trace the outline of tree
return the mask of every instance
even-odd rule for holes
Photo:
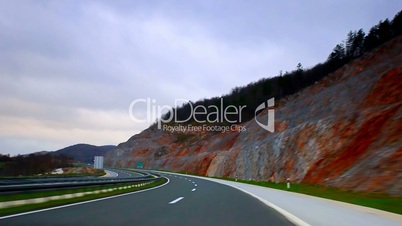
[[[365,51],[369,51],[380,45],[379,33],[378,28],[379,30],[378,25],[376,25],[371,28],[368,34],[365,38],[364,43],[364,49]]]
[[[402,12],[401,10],[398,14],[397,13],[391,23],[391,27],[393,36],[395,37],[402,34]]]
[[[357,31],[350,31],[347,36],[346,43],[346,56],[349,58],[355,58],[362,55],[364,51],[364,44],[365,34],[363,30],[361,29]]]
[[[344,59],[346,57],[345,48],[343,43],[341,43],[336,45],[331,53],[328,57],[327,61],[338,61]]]
[[[348,58],[352,58],[353,54],[353,44],[355,37],[355,32],[350,31],[347,35],[347,38],[345,42],[345,51],[346,55]]]
[[[385,20],[379,24],[378,29],[378,34],[380,42],[380,43],[384,43],[389,40],[393,37],[391,27],[391,25],[388,19]]]
[[[356,32],[355,32],[353,41],[352,46],[353,51],[352,53],[352,57],[356,58],[362,55],[364,51],[364,42],[365,34],[363,30],[361,29]]]

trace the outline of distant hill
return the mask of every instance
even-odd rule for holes
[[[53,155],[56,155],[63,154],[67,156],[71,157],[78,161],[85,163],[92,163],[94,158],[94,156],[105,156],[107,152],[108,152],[117,148],[116,146],[112,145],[98,146],[87,144],[76,144],[50,153]]]

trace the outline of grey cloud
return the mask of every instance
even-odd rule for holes
[[[324,60],[333,47],[342,40],[350,29],[368,28],[382,19],[393,16],[402,6],[399,1],[312,1],[308,3],[289,1],[82,1],[0,1],[0,121],[4,122],[0,132],[0,151],[23,152],[37,151],[39,142],[49,149],[59,143],[60,148],[67,143],[82,142],[84,138],[95,144],[116,143],[126,140],[132,134],[146,128],[149,124],[140,124],[130,121],[127,109],[135,98],[156,98],[159,104],[174,105],[174,98],[185,98],[193,101],[227,93],[235,86],[241,86],[264,77],[275,76],[281,70],[292,70],[301,61],[306,68]],[[134,110],[140,115],[145,115],[145,110],[140,106]],[[30,132],[37,131],[27,135],[20,123],[25,123]]]

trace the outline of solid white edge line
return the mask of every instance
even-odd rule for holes
[[[294,223],[299,226],[310,226],[310,225],[299,218],[290,213],[285,210],[266,200],[252,193],[235,186],[229,185],[228,185],[241,191],[259,200],[265,204],[266,205],[275,210],[284,216],[290,221],[293,223]]]
[[[254,194],[244,190],[240,188],[233,185],[221,183],[213,180],[211,180],[208,178],[201,177],[189,175],[188,176],[200,179],[206,180],[217,183],[235,188],[259,200],[265,204],[278,212],[288,219],[290,221],[298,226],[312,226],[299,218],[285,210],[266,200]],[[169,173],[172,174],[177,174],[175,173]],[[196,183],[195,186],[197,186]]]
[[[117,173],[114,171],[108,170],[104,170],[106,173],[107,174],[100,177],[109,178],[113,178],[118,177],[118,173]],[[112,173],[114,174],[109,174]]]
[[[37,210],[21,213],[9,215],[1,217],[0,216],[0,220],[9,218],[21,216],[31,214],[48,211],[58,209],[84,204],[89,203],[106,200],[109,199],[116,198],[120,197],[134,194],[152,190],[159,188],[160,188],[170,183],[170,179],[165,177],[168,181],[165,183],[156,187],[151,188],[133,192],[121,194],[113,196],[107,197],[91,200],[84,201],[70,204],[59,206],[43,209]]]

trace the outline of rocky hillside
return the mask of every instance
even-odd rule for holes
[[[336,71],[314,85],[307,88],[295,95],[290,96],[275,103],[275,132],[271,133],[263,129],[253,120],[243,124],[247,131],[219,133],[204,132],[190,133],[165,132],[152,127],[130,138],[127,142],[119,144],[117,149],[108,153],[106,159],[108,165],[127,167],[134,167],[139,161],[144,162],[145,168],[165,169],[212,176],[283,182],[289,177],[292,181],[330,186],[359,191],[384,192],[402,195],[402,107],[402,37],[398,37]],[[261,120],[267,117],[267,110],[259,114]]]

